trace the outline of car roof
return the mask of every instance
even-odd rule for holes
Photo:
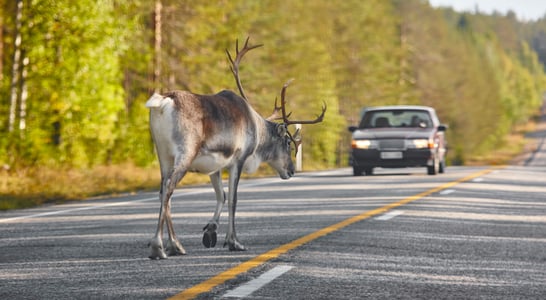
[[[365,111],[386,110],[419,110],[434,111],[434,108],[428,106],[412,105],[389,105],[387,106],[380,106],[366,107],[362,110]]]

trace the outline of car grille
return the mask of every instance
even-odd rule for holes
[[[404,150],[405,148],[405,144],[404,140],[390,140],[386,139],[388,140],[379,140],[379,149],[382,150]]]

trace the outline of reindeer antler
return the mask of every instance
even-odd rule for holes
[[[226,49],[227,56],[231,64],[230,68],[234,76],[240,93],[243,98],[248,101],[248,99],[245,94],[240,80],[239,73],[239,64],[244,55],[249,51],[256,48],[263,46],[262,44],[252,46],[248,46],[249,38],[248,36],[243,47],[241,50],[239,50],[238,39],[236,41],[236,56],[234,61],[229,51]]]
[[[284,108],[284,103],[285,103],[282,99],[284,99],[285,91],[286,87],[295,79],[289,79],[285,84],[281,92],[281,97],[282,97],[281,102],[281,106],[277,106],[277,98],[275,98],[275,102],[274,109],[272,115],[266,118],[266,120],[270,121],[279,120],[287,118],[292,114],[290,113],[284,117],[283,118],[284,114],[280,115],[282,112]]]
[[[286,90],[289,85],[294,79],[291,79],[285,83],[281,91],[281,104],[280,109],[282,114],[282,120],[286,125],[297,124],[313,124],[318,123],[323,121],[324,116],[327,109],[327,106],[325,102],[324,103],[321,114],[317,116],[317,118],[313,120],[304,120],[292,121],[288,119],[290,117],[291,113],[286,114],[286,102],[285,98]],[[275,102],[275,108],[274,112],[272,116],[278,114],[277,102]],[[280,119],[281,117],[277,117],[276,119]]]
[[[266,119],[270,121],[282,119],[284,124],[287,126],[293,124],[313,124],[317,123],[322,122],[327,108],[326,103],[323,105],[321,114],[317,118],[313,120],[308,120],[292,121],[288,119],[292,113],[286,113],[286,101],[285,97],[287,88],[294,79],[291,79],[285,83],[281,91],[281,107],[277,106],[277,99],[275,99],[275,105],[274,110],[271,116]],[[298,148],[302,141],[299,128],[294,134],[287,132],[290,139],[294,144],[295,148],[295,152],[297,155]]]
[[[286,114],[286,101],[285,97],[287,88],[294,79],[291,79],[285,83],[281,91],[281,106],[277,106],[277,99],[275,99],[275,104],[273,112],[266,120],[271,121],[278,120],[282,120],[286,126],[294,124],[313,124],[322,122],[327,108],[326,103],[323,105],[321,114],[317,116],[317,118],[313,120],[303,120],[293,121],[289,120],[291,113]],[[252,46],[248,46],[249,38],[248,36],[245,42],[243,48],[239,50],[238,39],[236,41],[236,48],[235,46],[236,55],[234,60],[230,53],[226,48],[227,55],[231,64],[230,68],[236,81],[241,96],[247,101],[249,101],[244,91],[239,75],[239,65],[244,55],[251,50],[263,46],[262,44]],[[289,139],[294,143],[297,152],[298,147],[301,143],[301,138],[298,130],[293,135],[288,132]]]
[[[275,103],[273,112],[270,116],[265,119],[269,121],[273,121],[277,120],[282,119],[282,116],[280,115],[281,107],[277,106],[277,98],[275,98]]]

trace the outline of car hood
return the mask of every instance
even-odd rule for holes
[[[418,128],[376,128],[372,129],[359,129],[353,132],[353,139],[413,139],[427,139],[433,135],[434,130],[431,128],[424,128],[426,129]]]

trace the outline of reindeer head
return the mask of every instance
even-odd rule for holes
[[[282,179],[287,179],[293,176],[294,172],[294,165],[291,157],[292,147],[292,143],[294,146],[294,152],[296,155],[301,142],[301,136],[298,128],[293,134],[289,132],[288,126],[295,124],[313,124],[322,122],[327,108],[324,103],[321,114],[314,120],[305,120],[295,121],[289,120],[291,113],[286,114],[286,101],[285,97],[287,88],[292,81],[292,79],[285,83],[281,91],[281,105],[277,107],[277,99],[275,99],[275,105],[272,115],[266,118],[268,126],[270,140],[263,144],[267,149],[264,159],[277,171]],[[244,92],[239,75],[239,64],[243,56],[249,51],[263,45],[248,46],[249,37],[247,38],[242,49],[239,51],[238,40],[236,42],[236,56],[234,60],[229,51],[226,49],[227,56],[231,64],[230,68],[235,78],[241,96],[248,102],[248,98]],[[277,123],[278,119],[283,122]]]
[[[276,170],[282,179],[288,179],[294,175],[295,171],[294,164],[291,157],[292,148],[291,150],[292,139],[285,124],[272,122],[266,122],[269,133],[268,139],[263,146],[263,150],[261,151],[263,160],[267,162],[272,168]]]

